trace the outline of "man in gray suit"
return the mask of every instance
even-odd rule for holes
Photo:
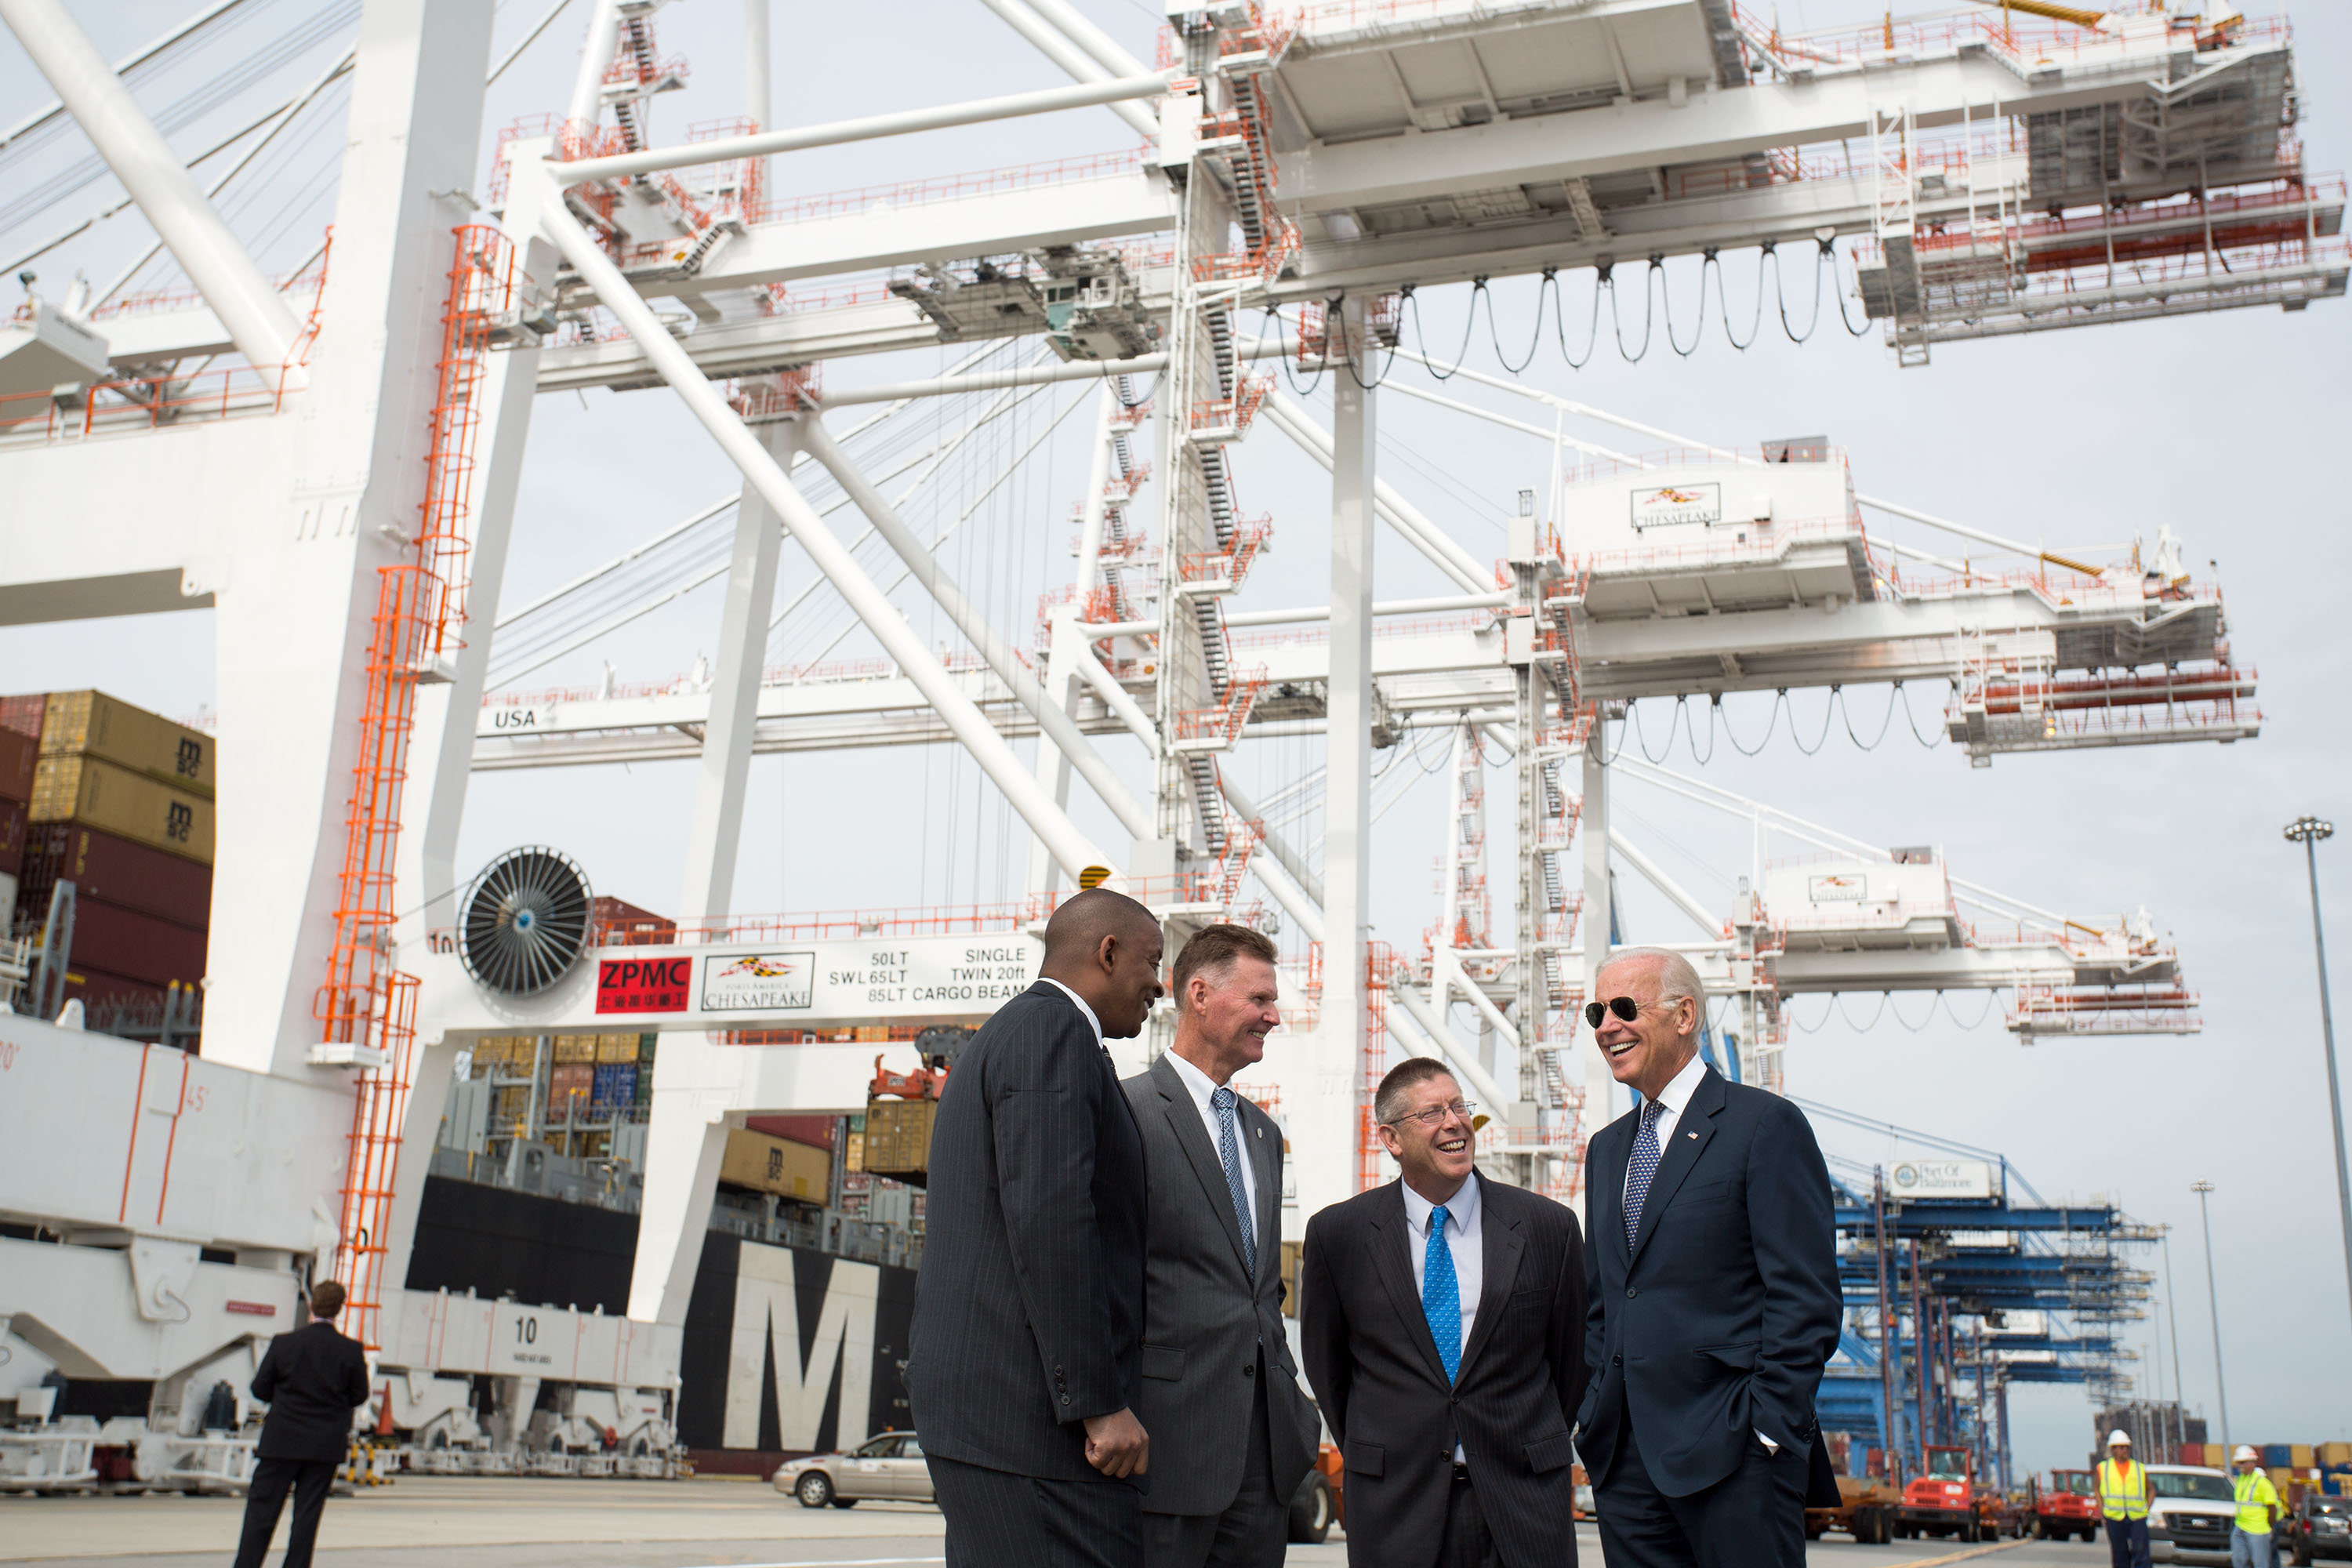
[[[1317,1455],[1318,1421],[1299,1388],[1283,1328],[1279,1257],[1282,1138],[1265,1112],[1229,1087],[1234,1072],[1263,1058],[1265,1035],[1279,1025],[1275,947],[1264,935],[1244,927],[1215,923],[1192,935],[1177,957],[1171,982],[1179,1016],[1171,1048],[1147,1071],[1121,1082],[1140,1130],[1150,1175],[1139,1417],[1151,1436],[1151,1487],[1143,1502],[1146,1568],[1277,1568],[1285,1555],[1288,1502]]]

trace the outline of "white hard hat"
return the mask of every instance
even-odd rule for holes
[[[2111,1430],[2106,1445],[2111,1447],[2117,1446],[2131,1446],[2132,1440],[2126,1433],[2120,1429]]]
[[[2232,1454],[2232,1462],[2258,1460],[2260,1457],[2254,1448],[2246,1445],[2239,1445]]]

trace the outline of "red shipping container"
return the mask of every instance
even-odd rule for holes
[[[754,1116],[744,1119],[747,1129],[813,1147],[830,1150],[833,1146],[836,1119],[829,1116]]]
[[[0,728],[38,739],[43,726],[47,702],[47,693],[33,693],[18,696],[0,697]]]
[[[595,1068],[591,1064],[566,1064],[551,1067],[545,1120],[551,1124],[567,1122],[576,1116],[582,1120],[588,1120]]]
[[[173,980],[194,984],[205,977],[207,933],[77,893],[68,968],[78,971],[84,965],[160,988]]]
[[[39,752],[37,738],[0,725],[0,801],[29,802]]]
[[[18,906],[45,915],[51,885],[60,879],[75,881],[79,898],[92,899],[198,930],[208,929],[212,868],[117,836],[71,823],[34,824],[27,839]]]
[[[0,798],[0,874],[16,876],[21,872],[27,836],[27,808],[22,802]]]

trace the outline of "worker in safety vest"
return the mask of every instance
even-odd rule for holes
[[[2252,1447],[2241,1445],[2232,1453],[2235,1474],[2232,1479],[2236,1512],[2231,1537],[2231,1568],[2276,1568],[2273,1528],[2284,1510],[2274,1485],[2259,1468],[2259,1456]]]
[[[2106,1522],[2113,1568],[2150,1568],[2150,1552],[2147,1519],[2154,1489],[2145,1468],[2132,1460],[2130,1437],[2120,1429],[2111,1431],[2108,1440],[2108,1458],[2096,1468],[2096,1482],[2102,1511]]]

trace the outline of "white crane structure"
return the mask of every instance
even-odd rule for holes
[[[626,1414],[673,1369],[727,1131],[750,1113],[861,1107],[873,1047],[810,1037],[851,1025],[975,1021],[1034,970],[1034,929],[1058,889],[1107,880],[1188,930],[1274,907],[1308,946],[1309,996],[1278,1066],[1304,1215],[1373,1178],[1368,1096],[1390,1046],[1447,1056],[1495,1113],[1486,1153],[1499,1173],[1571,1194],[1585,1131],[1609,1117],[1606,1068],[1576,1059],[1576,1012],[1609,948],[1612,866],[1650,879],[1694,924],[1686,944],[1738,1035],[1726,1068],[1774,1086],[1789,997],[1828,992],[1993,992],[2022,1035],[2191,1029],[2195,1001],[2146,918],[2092,928],[1952,879],[1937,852],[1869,847],[1620,753],[1630,702],[1916,682],[1951,692],[1937,721],[1977,764],[2007,752],[2252,738],[2261,720],[2213,588],[2191,581],[2169,536],[2101,565],[1861,492],[1845,454],[1817,438],[1727,449],[1465,369],[1485,403],[1391,379],[1417,288],[1537,276],[1569,339],[1570,283],[1590,278],[1593,334],[1680,340],[1654,278],[1667,258],[1756,253],[1864,311],[1906,365],[1941,342],[2261,304],[2296,310],[2346,289],[2342,186],[2303,169],[2284,26],[2176,5],[2078,26],[1982,12],[1785,37],[1727,0],[1406,0],[1171,6],[1161,58],[1135,58],[1063,0],[988,0],[1071,84],[797,129],[771,125],[764,0],[751,0],[747,121],[713,140],[656,138],[651,100],[683,85],[651,36],[660,0],[592,0],[580,80],[564,112],[506,133],[493,188],[474,198],[493,8],[459,0],[365,0],[331,247],[284,286],[267,279],[58,0],[0,0],[5,20],[197,291],[176,307],[32,301],[0,335],[0,624],[212,607],[222,762],[215,918],[200,1060],[0,1016],[0,1046],[66,1104],[121,1079],[138,1151],[57,1129],[0,1148],[0,1209],[117,1252],[0,1240],[0,1321],[83,1374],[159,1379],[160,1468],[236,1479],[161,1402],[283,1320],[299,1258],[343,1278],[409,1430],[446,1408],[459,1375],[569,1379]],[[481,1034],[595,1026],[661,1030],[628,1318],[552,1311],[531,1361],[507,1343],[518,1308],[400,1289],[430,1146],[458,1050]],[[966,752],[1032,837],[1027,900],[957,918],[748,916],[732,886],[753,755],[947,743]],[[689,840],[671,928],[615,937],[527,994],[486,985],[467,952],[455,846],[474,771],[693,759]],[[520,609],[500,601],[534,398],[587,388],[667,388],[725,453],[740,492]],[[993,626],[901,509],[973,429],[1074,382],[1095,421],[1073,577],[1036,626]],[[1143,138],[1131,154],[835,199],[798,194],[796,152],[1034,115],[1114,113]],[[1378,470],[1379,420],[1425,402],[1548,442],[1553,489],[1524,500],[1499,566]],[[1370,933],[1374,752],[1430,729],[1452,746],[1448,861],[1425,952],[1400,955]],[[1753,865],[1736,908],[1702,906],[1610,820],[1618,787],[1685,795],[1824,857]],[[1241,507],[1234,479],[1270,429],[1330,473],[1328,601],[1243,606],[1272,524]],[[531,695],[525,676],[703,582],[724,582],[713,657],[688,679]],[[1223,765],[1262,736],[1322,736],[1320,854],[1305,854]],[[879,660],[772,668],[772,633],[811,609],[845,605]],[[950,342],[971,352],[944,376],[835,389],[824,363]],[[1488,911],[1486,782],[1509,773],[1509,912]],[[1440,591],[1376,603],[1372,563],[1402,544]],[[719,966],[756,956],[804,963],[800,983],[729,990]],[[613,1002],[621,964],[677,994],[656,1011]],[[1263,366],[1329,380],[1328,426]],[[703,552],[638,599],[622,591],[685,541]],[[1123,835],[1091,835],[1069,810],[1074,773]],[[271,1130],[269,1174],[217,1105]],[[961,646],[928,645],[908,605],[936,605]],[[823,581],[778,603],[788,545]],[[71,1312],[122,1272],[121,1312]]]

